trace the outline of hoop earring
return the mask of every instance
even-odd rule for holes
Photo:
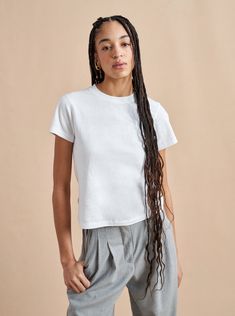
[[[96,61],[95,63],[95,67],[97,70],[101,70],[101,67],[97,65]]]
[[[95,78],[96,83],[99,83],[102,77],[102,70],[100,66],[99,67],[95,61],[95,67],[97,71],[96,70],[95,76],[96,80]]]

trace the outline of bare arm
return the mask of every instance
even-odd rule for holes
[[[90,282],[87,278],[84,272],[84,266],[85,262],[81,260],[76,260],[73,250],[71,228],[71,214],[70,191],[72,164],[73,143],[55,134],[54,162],[53,167],[53,181],[54,183],[53,187],[52,200],[54,217],[54,221],[60,254],[60,259],[63,269],[64,281],[67,288],[79,293],[83,292],[90,286]]]
[[[60,254],[60,259],[62,266],[66,266],[70,263],[75,261],[75,257],[73,251],[71,233],[71,215],[70,192],[71,171],[72,163],[72,155],[73,143],[66,140],[56,135],[55,136],[54,154],[53,175],[53,185],[52,202],[53,206],[54,222],[56,231]]]
[[[60,259],[63,269],[64,280],[66,287],[78,293],[83,292],[90,286],[90,282],[87,278],[84,272],[84,266],[85,262],[81,260],[77,261],[73,251],[71,231],[71,213],[70,190],[72,163],[72,159],[73,143],[66,140],[56,135],[55,136],[54,160],[53,169],[53,182],[54,182],[52,198],[54,218],[54,222],[56,231],[60,254]]]

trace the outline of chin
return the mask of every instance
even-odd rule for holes
[[[126,77],[131,76],[132,72],[123,71],[122,73],[121,71],[118,73],[116,73],[110,77],[118,78],[122,78]]]
[[[121,75],[121,73],[118,77],[118,75],[113,78],[116,79],[120,79],[124,78],[129,77],[128,73],[127,75]]]

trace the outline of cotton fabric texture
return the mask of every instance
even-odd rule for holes
[[[81,228],[86,229],[96,228],[104,226],[118,226],[134,224],[146,218],[146,210],[148,218],[151,213],[149,208],[145,209],[144,192],[144,165],[145,153],[139,125],[139,119],[136,105],[133,94],[121,97],[111,96],[101,91],[94,84],[81,90],[67,93],[60,97],[55,107],[49,130],[50,133],[57,135],[73,143],[73,156],[75,176],[79,184],[78,193],[78,220]],[[148,97],[151,111],[158,140],[158,149],[160,150],[176,144],[178,141],[172,127],[167,111],[159,102]]]

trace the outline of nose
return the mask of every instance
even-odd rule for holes
[[[113,55],[113,59],[117,59],[118,57],[122,57],[124,55],[121,53],[119,54],[117,54]]]
[[[118,57],[123,55],[121,50],[122,49],[116,46],[114,46],[113,51],[113,58],[118,58]]]

